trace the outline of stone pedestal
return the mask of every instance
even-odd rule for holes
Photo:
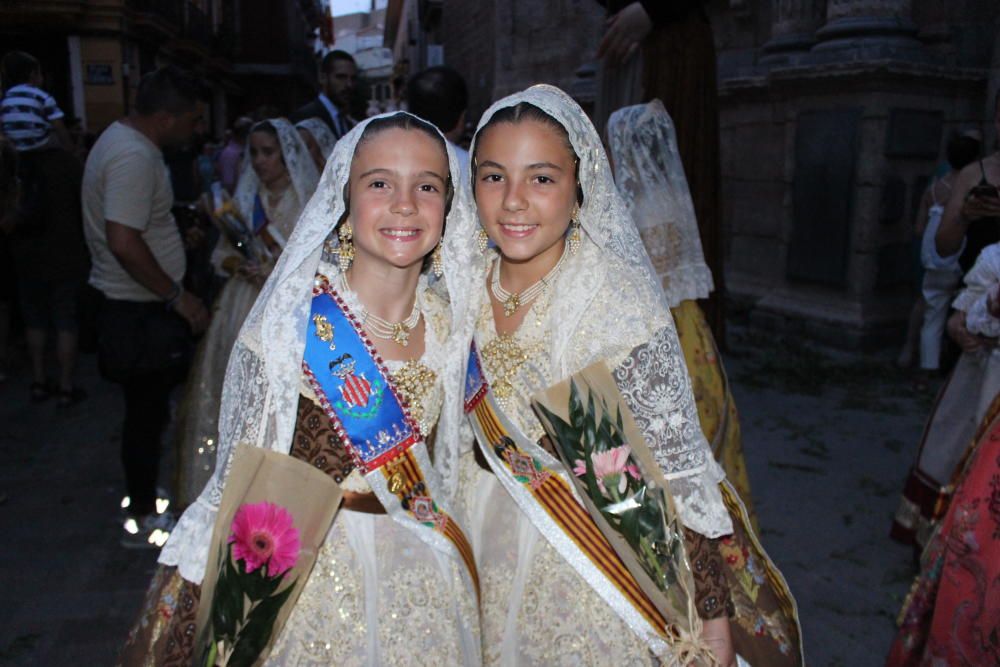
[[[827,12],[827,0],[772,0],[772,31],[770,40],[763,45],[762,50],[761,64],[792,64],[809,51],[816,42],[815,32],[824,24]]]
[[[926,60],[921,44],[916,38],[917,29],[912,20],[912,0],[827,0],[827,22],[816,32],[817,42],[812,51],[814,61],[900,59],[912,62]]]

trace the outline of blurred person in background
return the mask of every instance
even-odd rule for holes
[[[711,26],[706,9],[707,0],[676,0],[671,2],[616,0],[598,0],[607,10],[606,30],[599,47],[598,95],[595,106],[595,124],[601,133],[611,112],[623,106],[659,99],[674,122],[679,150],[691,192],[705,259],[713,275],[715,289],[712,295],[700,304],[720,346],[725,347],[723,304],[725,300],[720,188],[721,182],[716,54]]]
[[[19,153],[17,172],[19,184],[18,203],[7,219],[10,231],[10,252],[17,278],[17,289],[32,371],[30,398],[32,402],[45,401],[55,391],[59,407],[67,407],[81,401],[86,394],[74,382],[78,348],[79,306],[88,268],[88,255],[82,232],[81,199],[82,166],[74,155],[56,142],[44,141],[39,147]],[[56,356],[59,368],[57,382],[48,381],[46,362],[47,335],[51,329],[56,332]]]
[[[33,150],[52,144],[58,145],[67,150],[73,150],[73,142],[63,120],[64,114],[53,97],[41,88],[43,81],[41,65],[37,59],[25,52],[13,51],[6,53],[0,66],[4,94],[0,104],[0,129],[14,144],[17,151],[21,152]]]
[[[955,179],[960,170],[978,158],[981,148],[981,135],[977,130],[951,136],[946,149],[946,162],[941,173],[934,178],[922,197],[913,229],[919,246],[921,294],[911,314],[909,331],[898,361],[900,366],[906,367],[911,364],[914,351],[919,349],[919,366],[921,370],[916,385],[919,389],[926,389],[928,379],[940,369],[943,337],[952,299],[957,291],[962,275],[957,256],[942,257],[937,253],[935,239],[945,207],[950,199]]]
[[[0,383],[5,382],[9,372],[10,355],[9,351],[11,322],[16,296],[16,275],[13,269],[13,262],[10,251],[9,234],[13,229],[13,212],[17,202],[18,191],[17,174],[17,153],[12,142],[0,133]]]
[[[222,185],[230,194],[235,192],[245,150],[247,135],[253,122],[248,116],[240,116],[234,123],[228,140],[216,158],[216,169]]]
[[[211,475],[216,463],[219,410],[226,368],[232,347],[247,316],[285,243],[292,233],[301,211],[317,186],[319,174],[308,150],[295,127],[284,119],[272,119],[252,125],[248,141],[249,159],[245,163],[233,201],[244,221],[251,224],[257,239],[262,242],[265,237],[273,239],[270,260],[260,263],[237,250],[224,235],[220,237],[211,258],[217,272],[229,277],[213,307],[212,323],[199,345],[179,409],[175,434],[178,457],[177,501],[182,508],[194,501]]]
[[[85,166],[82,189],[84,230],[91,257],[90,285],[101,293],[98,321],[98,362],[103,377],[121,386],[125,405],[121,450],[127,494],[122,506],[128,511],[122,545],[128,547],[159,547],[167,538],[174,522],[157,493],[161,437],[169,419],[169,398],[172,387],[182,378],[191,352],[191,336],[206,329],[210,316],[201,301],[182,287],[186,267],[185,248],[171,209],[174,203],[169,174],[163,159],[163,148],[188,143],[204,111],[203,86],[189,74],[169,65],[144,75],[139,83],[132,114],[108,126],[94,145]]]
[[[348,52],[333,49],[322,58],[319,75],[320,91],[317,98],[307,103],[291,114],[289,118],[293,123],[314,117],[318,118],[324,122],[338,140],[358,122],[351,115],[351,108],[354,101],[354,92],[356,88],[358,70],[355,60]]]

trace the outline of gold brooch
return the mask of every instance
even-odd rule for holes
[[[329,343],[329,349],[332,351],[337,348],[333,340],[334,332],[334,327],[323,314],[317,314],[312,317],[316,329],[315,334],[321,341]]]

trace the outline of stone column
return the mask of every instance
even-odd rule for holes
[[[796,60],[796,56],[806,53],[816,42],[815,31],[823,25],[827,12],[827,0],[771,0],[772,8],[772,31],[771,38],[763,47],[764,56],[760,59],[762,64],[788,63]]]
[[[826,54],[836,56],[840,59],[864,59],[901,57],[908,60],[921,60],[921,43],[915,39],[916,28],[912,20],[912,0],[827,0],[827,21],[817,33],[819,41],[813,50],[816,55]]]

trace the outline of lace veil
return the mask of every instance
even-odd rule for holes
[[[678,149],[673,122],[660,100],[654,100],[646,104],[625,107],[614,112],[609,119],[607,132],[617,185],[647,248],[653,253],[652,262],[660,278],[669,305],[676,308],[682,301],[707,298],[714,287],[711,272],[704,259],[694,208]]]
[[[295,123],[295,126],[309,132],[316,141],[325,160],[328,160],[332,153],[337,140],[333,133],[325,123],[318,118],[311,117]]]
[[[554,368],[563,378],[605,358],[616,364],[634,347],[649,342],[653,352],[647,374],[641,369],[630,373],[644,384],[636,392],[644,407],[649,407],[647,422],[660,431],[652,451],[668,479],[681,516],[686,526],[712,538],[732,531],[732,524],[717,485],[725,477],[702,434],[689,378],[670,311],[670,304],[628,209],[613,180],[611,168],[599,136],[586,114],[568,94],[551,85],[536,85],[495,102],[480,119],[477,134],[498,110],[526,102],[539,108],[562,124],[580,161],[578,172],[583,198],[578,217],[583,231],[580,250],[554,281],[550,315],[554,324],[550,352]],[[473,299],[485,299],[485,289],[472,290]],[[477,302],[470,310],[473,318],[480,308]],[[476,154],[474,138],[471,154]]]
[[[311,305],[313,280],[327,241],[337,242],[332,230],[346,209],[343,195],[355,149],[364,130],[373,119],[395,114],[384,114],[359,123],[337,143],[316,190],[303,211],[286,246],[244,324],[229,360],[221,402],[218,458],[215,472],[198,499],[182,516],[160,556],[160,563],[177,566],[185,579],[197,583],[203,576],[212,529],[235,446],[241,443],[289,452],[296,418],[307,323]],[[446,222],[441,254],[445,272],[442,282],[450,294],[453,318],[466,319],[468,287],[473,280],[468,258],[475,254],[475,237],[467,233],[474,215],[467,188],[456,188]],[[446,341],[449,362],[440,377],[445,389],[445,399],[437,429],[435,464],[445,480],[453,480],[457,474],[457,449],[462,419],[462,392],[468,339],[460,332]],[[453,184],[461,172],[454,152],[445,141]],[[282,126],[298,142],[302,142],[290,124],[281,120]],[[313,165],[304,146],[295,155]],[[444,486],[448,497],[454,490]]]
[[[309,201],[319,181],[319,177],[307,147],[293,125],[284,118],[274,118],[267,121],[276,129],[284,163],[289,173],[292,186],[300,204]],[[260,180],[252,167],[248,148],[234,197],[238,209],[247,220],[251,220],[254,204],[254,199],[258,192]]]

